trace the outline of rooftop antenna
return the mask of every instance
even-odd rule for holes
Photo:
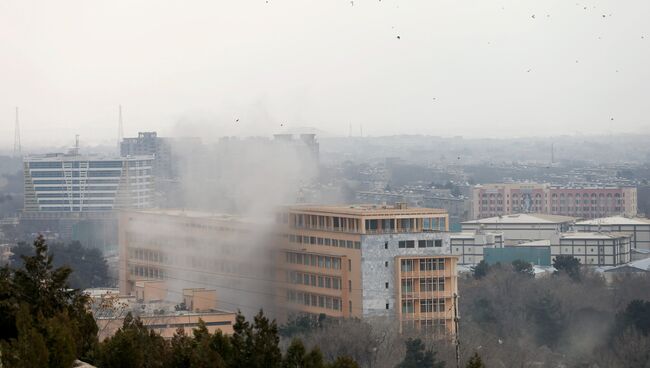
[[[352,137],[352,123],[349,123],[349,137]]]
[[[19,108],[15,106],[15,134],[14,139],[13,156],[16,157],[21,156],[21,146],[20,137],[19,116]]]
[[[79,155],[79,134],[76,134],[75,137],[75,144],[74,149],[73,151],[75,155]]]
[[[361,123],[360,126],[360,137],[363,137],[363,127]]]
[[[119,106],[118,125],[118,142],[117,140],[118,150],[119,148],[124,136],[123,129],[122,109],[121,103]]]

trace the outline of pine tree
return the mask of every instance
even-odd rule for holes
[[[396,368],[443,368],[446,363],[437,361],[436,357],[436,353],[431,350],[425,349],[425,345],[420,338],[414,339],[410,338],[405,342],[406,348],[406,353],[404,359]]]
[[[287,350],[282,364],[283,368],[300,368],[304,367],[305,363],[306,350],[301,340],[296,338],[294,338],[291,343]]]
[[[467,365],[466,364],[466,368],[486,368],[479,355],[475,352],[473,356],[470,359]]]

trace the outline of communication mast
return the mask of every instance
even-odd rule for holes
[[[124,136],[123,131],[123,129],[122,108],[120,104],[119,106],[118,123],[118,134],[117,141],[118,151],[120,148],[120,146]]]
[[[15,134],[14,138],[13,157],[17,157],[21,156],[21,145],[20,136],[19,115],[19,109],[17,106],[15,109]]]

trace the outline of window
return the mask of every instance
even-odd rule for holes
[[[351,261],[352,260],[348,259],[348,271],[351,271],[352,268]]]
[[[420,281],[420,292],[429,292],[434,291],[434,287],[433,280],[432,278],[421,278]]]
[[[414,313],[414,311],[413,300],[404,300],[406,301],[402,301],[402,313]]]
[[[402,288],[402,292],[407,292],[405,293],[413,292],[413,279],[402,279],[401,283]]]
[[[414,248],[415,246],[415,241],[413,240],[409,240],[407,241],[399,241],[398,243],[398,247],[401,248]]]
[[[350,299],[349,304],[349,313],[352,313],[352,302]]]
[[[433,312],[433,300],[431,299],[424,299],[420,300],[420,312],[423,313],[429,313]]]
[[[385,288],[388,289],[389,288],[389,284],[387,281],[385,284]]]
[[[413,260],[409,259],[405,259],[407,260],[401,260],[401,264],[400,264],[402,273],[403,272],[409,272],[413,271]]]
[[[388,310],[389,308],[389,303],[386,303],[385,305],[385,309]]]
[[[348,280],[348,286],[350,293],[352,290],[352,281],[350,280]]]
[[[384,245],[384,249],[388,249],[388,242],[385,242]]]
[[[426,248],[426,240],[418,240],[418,248]]]
[[[388,261],[385,261],[385,267],[388,267]]]
[[[442,247],[442,240],[440,239],[436,239],[435,242],[435,247]]]

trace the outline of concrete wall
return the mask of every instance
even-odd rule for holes
[[[361,235],[361,251],[362,255],[361,266],[363,317],[370,317],[383,316],[396,317],[396,308],[402,308],[396,299],[397,291],[395,283],[395,257],[402,256],[433,255],[450,254],[449,233],[432,233],[413,233],[370,235]],[[437,240],[442,240],[442,247],[436,248],[418,248],[417,240]],[[415,240],[415,248],[398,248],[398,242],[404,240]],[[390,305],[386,310],[386,303]]]

